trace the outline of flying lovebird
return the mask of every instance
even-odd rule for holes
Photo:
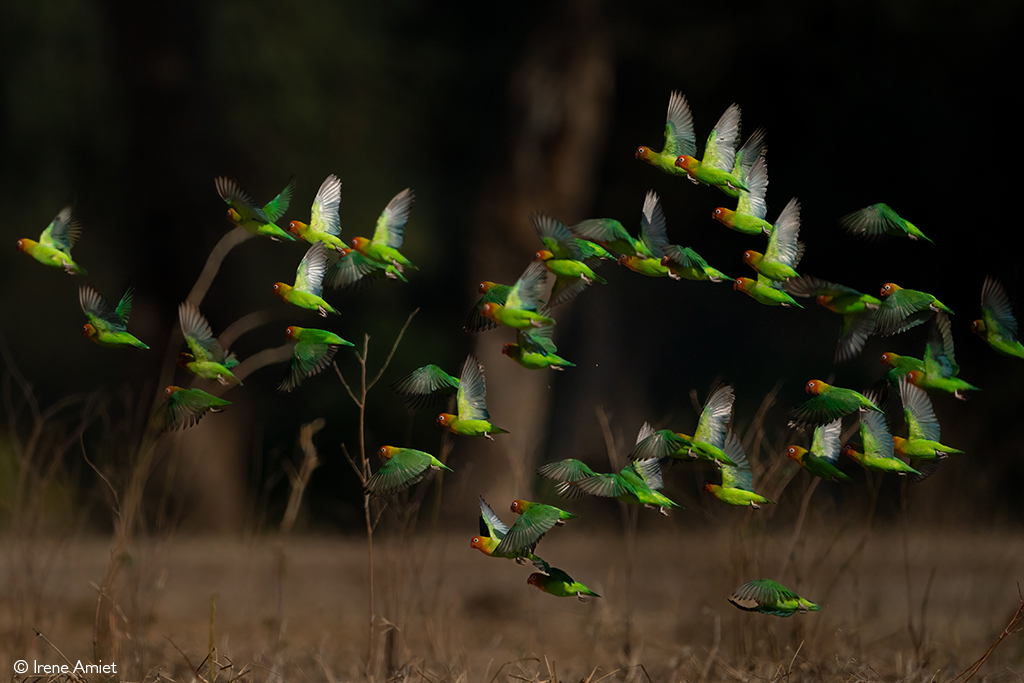
[[[406,448],[400,448],[384,445],[378,451],[378,456],[385,463],[366,481],[366,490],[377,496],[391,495],[405,489],[422,480],[432,471],[444,469],[449,471],[453,470],[432,455],[422,451]]]
[[[17,250],[29,255],[42,264],[61,268],[68,274],[87,275],[86,271],[71,258],[71,250],[81,235],[81,225],[72,217],[72,206],[67,206],[61,210],[40,235],[38,242],[27,238],[17,239],[16,246]]]
[[[528,577],[527,584],[534,586],[542,591],[558,597],[576,597],[582,602],[586,602],[588,597],[603,597],[574,579],[561,569],[553,567],[549,567],[546,573],[535,572]]]
[[[805,391],[813,397],[791,411],[792,418],[788,426],[803,428],[825,424],[856,411],[869,411],[882,412],[873,400],[854,390],[833,386],[817,379],[811,379],[805,385]]]
[[[497,553],[496,549],[509,531],[508,526],[503,523],[481,496],[479,496],[479,504],[481,512],[479,520],[479,535],[472,538],[470,547],[478,550],[487,556],[508,559],[515,559],[519,564],[528,560],[532,562],[534,566],[542,571],[547,571],[549,567],[548,563],[534,553],[532,548],[527,552],[504,554]]]
[[[663,264],[662,260],[665,255],[664,248],[668,244],[665,217],[658,195],[653,191],[647,191],[641,217],[641,238],[636,245],[635,254],[623,253],[619,255],[618,264],[642,275],[649,277],[668,277],[672,279],[680,278]]]
[[[570,232],[578,239],[585,243],[594,244],[603,249],[605,254],[632,255],[642,254],[648,257],[647,249],[642,240],[631,235],[626,229],[621,222],[615,219],[601,218],[603,219],[587,219],[568,227]],[[593,251],[592,246],[587,249]]]
[[[897,455],[911,459],[912,464],[921,474],[912,481],[916,483],[931,475],[937,468],[940,461],[951,454],[962,454],[963,451],[944,445],[940,441],[941,430],[931,402],[924,391],[910,383],[906,377],[900,380],[899,389],[904,408],[904,416],[908,431],[907,439],[893,435],[894,451]]]
[[[860,292],[844,285],[837,284],[812,276],[804,276],[788,279],[783,286],[787,292],[796,297],[814,297],[818,305],[843,316],[835,359],[836,364],[850,360],[860,353],[868,337],[874,332],[876,324],[875,312],[882,303],[880,299]]]
[[[608,284],[606,280],[595,273],[591,267],[598,261],[586,262],[582,249],[567,227],[556,219],[541,213],[534,213],[529,217],[532,227],[546,248],[536,252],[535,258],[543,261],[548,270],[557,278],[551,294],[549,305],[554,306],[572,299],[592,283]]]
[[[804,308],[791,295],[782,288],[782,283],[778,282],[759,274],[756,280],[744,277],[736,278],[733,282],[733,289],[744,293],[763,305]]]
[[[934,241],[929,238],[914,225],[901,217],[885,203],[878,203],[846,215],[840,218],[840,224],[851,233],[869,237],[874,237],[882,235],[905,236],[913,240]]]
[[[942,311],[951,315],[953,311],[931,294],[915,290],[905,289],[892,282],[883,285],[880,291],[881,296],[885,298],[876,315],[878,333],[883,336],[888,336],[902,332],[921,324],[930,318],[935,312]]]
[[[482,304],[479,308],[479,314],[499,324],[516,329],[525,329],[555,324],[555,320],[539,311],[538,306],[546,281],[546,270],[543,261],[534,261],[526,269],[507,293],[505,303],[501,304],[491,301]]]
[[[207,412],[220,412],[232,402],[219,398],[199,389],[187,389],[172,385],[164,389],[165,402],[158,410],[154,418],[160,429],[165,431],[191,427],[198,423]]]
[[[868,470],[887,472],[895,472],[900,475],[912,474],[917,475],[921,473],[894,455],[894,443],[883,413],[867,411],[860,414],[860,426],[859,431],[862,443],[863,452],[858,452],[852,444],[848,443],[843,448],[843,454],[849,457]]]
[[[378,280],[400,280],[408,283],[408,278],[392,264],[384,265],[368,258],[352,248],[344,247],[336,252],[328,249],[328,264],[323,283],[325,288],[360,288]]]
[[[954,348],[949,317],[940,312],[935,315],[934,323],[931,329],[923,360],[924,366],[923,370],[910,370],[906,375],[911,383],[923,389],[941,391],[953,394],[957,399],[966,400],[965,391],[979,391],[979,388],[959,378],[959,367],[955,360]]]
[[[478,293],[482,295],[470,312],[462,329],[468,332],[480,332],[498,327],[498,323],[491,319],[481,315],[480,311],[485,304],[492,303],[504,306],[512,286],[488,281],[484,281],[478,284]]]
[[[414,370],[390,385],[395,392],[405,396],[405,402],[409,407],[414,409],[441,402],[447,396],[452,396],[457,394],[460,384],[459,378],[450,375],[438,366],[432,363]]]
[[[215,185],[219,194],[229,207],[227,217],[234,224],[244,228],[253,235],[265,236],[277,241],[294,241],[295,237],[275,224],[287,212],[295,185],[295,178],[291,179],[286,187],[270,202],[261,208],[252,200],[251,196],[232,179],[224,176],[215,178]]]
[[[272,292],[285,301],[299,307],[317,311],[322,317],[326,317],[328,313],[341,314],[321,297],[323,289],[322,284],[326,268],[327,254],[326,248],[322,242],[316,242],[307,251],[297,269],[294,287],[282,282],[275,283],[272,287]]]
[[[89,285],[80,285],[79,296],[80,305],[88,320],[82,329],[82,335],[90,339],[101,346],[110,347],[132,347],[148,349],[148,346],[126,331],[132,307],[133,289],[129,286],[115,309],[111,310],[99,293]]]
[[[322,183],[311,207],[311,215],[309,224],[297,220],[291,221],[288,225],[288,231],[293,235],[311,244],[322,241],[328,248],[339,252],[348,247],[340,238],[340,217],[339,213],[341,181],[332,173]]]
[[[364,256],[385,266],[392,265],[401,273],[407,268],[419,269],[399,251],[403,245],[406,226],[414,197],[413,190],[406,188],[391,199],[378,218],[372,238],[356,237],[352,238],[352,247]]]
[[[278,390],[289,392],[298,386],[305,379],[318,374],[328,367],[340,346],[354,346],[352,343],[331,332],[325,330],[295,326],[288,326],[285,332],[286,339],[294,345],[288,373],[279,386]]]
[[[893,352],[886,352],[881,355],[880,363],[884,366],[890,368],[884,379],[893,387],[897,387],[900,379],[906,376],[912,371],[924,371],[924,361],[920,359],[910,356],[897,354]]]
[[[799,466],[814,476],[830,481],[850,481],[850,477],[841,471],[836,465],[841,448],[840,439],[842,431],[842,423],[840,417],[830,423],[816,427],[813,433],[811,449],[809,450],[797,445],[790,445],[787,449],[785,455],[796,462]]]
[[[492,424],[485,404],[486,390],[482,364],[471,354],[466,360],[460,375],[457,393],[457,415],[442,412],[436,419],[436,424],[457,435],[470,436],[482,436],[493,441],[492,434],[500,434],[509,432]]]
[[[734,279],[719,270],[709,265],[707,261],[691,248],[670,244],[663,248],[664,255],[661,261],[661,265],[669,270],[669,277],[686,279],[696,281],[709,281],[713,282],[730,281]]]
[[[519,555],[524,552],[532,552],[541,538],[550,530],[556,526],[564,526],[568,520],[577,518],[578,516],[553,506],[517,499],[511,505],[511,511],[520,515],[494,550],[498,555]]]
[[[1024,359],[1024,346],[1018,338],[1018,327],[1007,292],[996,278],[990,276],[985,279],[982,289],[981,300],[982,317],[972,322],[972,331],[983,339],[995,350],[1001,354]]]
[[[636,459],[687,458],[693,459],[700,458],[721,465],[737,465],[724,450],[727,434],[727,427],[731,418],[735,395],[731,385],[719,385],[713,389],[706,400],[699,417],[697,427],[692,436],[665,429],[656,431],[650,430],[643,438],[639,438],[632,454]]]
[[[753,163],[745,179],[748,188],[748,192],[740,192],[736,209],[732,210],[725,207],[718,207],[713,210],[711,217],[734,231],[746,234],[761,234],[770,235],[774,225],[766,220],[767,206],[765,198],[768,181],[766,160],[760,155]]]
[[[676,166],[675,162],[680,155],[687,154],[692,155],[696,154],[696,142],[692,114],[683,94],[677,91],[671,91],[664,130],[664,143],[660,152],[656,152],[645,146],[640,146],[635,153],[635,157],[671,175],[688,176],[686,170]]]
[[[551,338],[553,330],[552,325],[534,329],[517,331],[517,343],[505,343],[502,349],[502,353],[527,369],[539,369],[548,368],[561,371],[566,367],[575,367],[575,364],[557,355],[557,349]]]
[[[735,464],[734,466],[726,465],[721,465],[721,486],[709,481],[704,482],[703,489],[711,494],[724,503],[735,506],[748,506],[754,509],[759,509],[764,504],[774,504],[775,502],[753,491],[753,478],[750,466],[739,439],[734,432],[730,432],[725,442],[725,452]]]
[[[238,366],[238,360],[233,353],[228,353],[213,335],[211,326],[196,306],[187,300],[179,305],[179,323],[186,343],[191,351],[179,353],[178,364],[193,375],[225,385],[241,385],[241,381],[231,372],[231,368]]]
[[[728,601],[741,610],[757,612],[764,614],[781,617],[789,617],[796,613],[806,613],[810,611],[817,611],[821,609],[819,605],[801,597],[781,584],[771,579],[755,579],[740,586],[728,597]]]
[[[743,255],[743,262],[755,270],[758,274],[776,282],[784,282],[789,278],[800,277],[795,269],[802,255],[802,246],[798,239],[800,224],[800,203],[793,197],[786,205],[778,217],[768,238],[768,245],[764,254],[748,249]]]
[[[736,196],[736,190],[748,190],[747,184],[740,178],[733,174],[732,170],[738,142],[741,114],[739,106],[732,103],[722,115],[709,135],[705,146],[703,159],[695,159],[695,152],[683,152],[675,161],[676,166],[686,171],[691,181],[695,184],[699,183],[717,187],[731,196]]]
[[[566,498],[576,498],[586,494],[617,499],[624,503],[637,504],[656,509],[667,516],[669,508],[681,508],[681,506],[659,492],[664,486],[659,459],[655,458],[634,459],[617,474],[598,474],[579,459],[567,459],[547,464],[537,469],[537,473],[543,477],[559,482],[556,491]],[[644,423],[637,436],[637,443],[642,442],[654,432],[648,423]]]

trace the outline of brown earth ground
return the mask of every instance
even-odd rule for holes
[[[421,536],[408,543],[381,531],[375,537],[376,680],[472,681],[555,680],[656,680],[948,680],[983,655],[1011,619],[1020,602],[1017,582],[1024,579],[1024,537],[1018,532],[963,529],[906,533],[898,523],[866,532],[862,521],[808,524],[812,542],[752,532],[752,513],[736,510],[736,524],[727,530],[641,531],[631,552],[622,534],[599,530],[578,519],[578,531],[554,529],[539,547],[545,558],[605,596],[585,602],[543,594],[525,582],[533,568],[486,557],[468,547],[470,534]],[[366,539],[342,536],[238,539],[184,538],[151,542],[125,559],[107,661],[117,661],[120,680],[191,680],[194,667],[210,679],[204,660],[213,638],[222,682],[246,672],[242,680],[365,680],[368,634]],[[109,544],[98,538],[59,543],[4,540],[3,608],[0,619],[4,671],[19,659],[49,663],[71,662],[92,660],[97,587],[107,572]],[[741,582],[758,577],[774,577],[823,607],[821,611],[784,619],[739,611],[725,599]],[[1020,680],[1024,667],[1024,637],[1016,632],[999,645],[978,676],[997,681]]]

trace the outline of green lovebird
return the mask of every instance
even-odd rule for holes
[[[569,227],[570,231],[577,239],[596,244],[605,250],[605,253],[614,252],[620,255],[634,256],[639,254],[650,256],[642,240],[632,236],[618,220],[612,219],[588,219]]]
[[[1005,290],[998,280],[990,276],[984,280],[981,296],[982,317],[972,323],[972,331],[986,341],[993,349],[1002,354],[1024,359],[1024,344],[1017,338],[1018,330],[1017,321],[1014,316],[1010,300]]]
[[[294,343],[288,374],[278,386],[278,390],[289,392],[298,386],[305,379],[320,373],[329,366],[338,349],[342,346],[354,346],[352,343],[329,331],[319,329],[288,326],[285,332],[287,341]]]
[[[885,203],[878,203],[846,215],[840,219],[840,223],[848,232],[868,237],[874,237],[882,235],[905,236],[913,240],[922,240],[933,242],[915,226],[901,217]]]
[[[28,254],[42,264],[63,269],[69,274],[87,275],[86,271],[79,266],[71,257],[71,250],[81,235],[81,226],[72,216],[72,208],[68,206],[61,210],[41,234],[38,242],[27,238],[17,239],[16,246],[17,250]]]
[[[739,139],[741,112],[738,105],[732,103],[722,115],[711,132],[706,142],[703,159],[695,159],[695,152],[683,152],[675,161],[676,166],[686,171],[691,181],[695,184],[699,183],[717,187],[731,196],[736,196],[736,190],[747,190],[748,186],[743,180],[732,173],[733,164]]]
[[[733,289],[744,293],[763,305],[804,308],[791,295],[782,288],[782,283],[770,279],[759,274],[757,280],[743,277],[737,278],[733,281]]]
[[[527,369],[539,369],[548,368],[561,371],[566,367],[575,367],[575,364],[557,355],[557,349],[551,338],[553,329],[552,325],[531,330],[517,330],[517,343],[505,343],[502,349],[502,353]]]
[[[332,173],[322,183],[311,207],[311,215],[309,224],[295,220],[288,223],[288,231],[293,235],[311,244],[322,241],[328,248],[339,252],[348,247],[340,238],[341,231],[339,210],[341,189],[341,181]]]
[[[762,157],[758,157],[754,162],[745,180],[748,187],[748,192],[740,192],[736,210],[731,210],[725,207],[718,207],[711,212],[713,218],[732,230],[746,234],[761,234],[770,235],[774,225],[766,220],[767,206],[765,198],[768,181],[766,160]]]
[[[294,241],[295,237],[278,227],[276,223],[287,211],[295,185],[295,179],[292,178],[282,192],[270,202],[261,208],[255,204],[250,195],[241,188],[233,179],[222,176],[215,179],[215,186],[221,197],[229,206],[227,217],[234,224],[242,227],[252,234],[266,236],[276,241]]]
[[[863,452],[858,452],[852,444],[848,443],[843,448],[843,454],[849,457],[866,469],[875,471],[892,472],[902,475],[910,474],[919,475],[921,473],[894,455],[894,444],[883,413],[870,411],[860,413],[860,427],[859,431],[862,443]]]
[[[728,601],[743,611],[751,611],[779,617],[789,617],[796,613],[806,613],[810,611],[819,611],[821,606],[801,597],[781,584],[771,579],[755,579],[740,586],[728,597]]]
[[[694,155],[696,151],[696,142],[692,114],[683,94],[672,90],[668,106],[664,131],[664,143],[661,152],[654,152],[649,147],[641,146],[635,151],[635,157],[671,175],[688,176],[686,170],[676,166],[675,161],[682,154]]]
[[[88,320],[82,329],[82,335],[104,347],[132,347],[148,349],[148,346],[126,331],[132,307],[133,289],[129,287],[114,310],[110,309],[106,302],[94,288],[88,285],[81,285],[79,292],[80,305]]]
[[[741,181],[747,186],[745,191],[737,188],[719,187],[729,196],[738,199],[741,205],[744,196],[751,191],[751,177],[754,167],[758,161],[764,162],[764,156],[767,152],[767,146],[765,140],[766,133],[764,127],[758,127],[735,153],[732,169],[732,175]],[[766,165],[763,169],[764,175],[763,181],[762,193],[766,191],[767,181]]]
[[[367,286],[376,280],[400,280],[404,282],[409,282],[402,272],[393,264],[385,265],[372,260],[351,248],[343,247],[338,252],[328,250],[328,266],[323,282],[325,288],[346,288],[357,289]]]
[[[541,538],[550,530],[556,526],[564,526],[567,521],[579,517],[553,506],[517,499],[511,505],[511,511],[521,516],[510,528],[507,533],[493,551],[499,555],[519,555],[533,550]]]
[[[455,434],[466,436],[482,436],[493,441],[492,434],[500,434],[509,432],[492,424],[485,404],[486,390],[482,364],[471,354],[466,360],[460,375],[457,393],[457,415],[442,413],[436,418],[436,424]]]
[[[935,315],[934,323],[931,329],[923,360],[924,366],[923,370],[912,370],[906,375],[911,383],[923,389],[940,391],[953,394],[957,399],[966,400],[965,391],[979,391],[979,388],[959,378],[959,367],[955,360],[954,348],[949,317],[940,312]]]
[[[767,249],[764,254],[748,249],[743,255],[743,262],[765,277],[776,282],[784,282],[789,278],[799,277],[795,269],[802,255],[802,245],[798,240],[800,225],[800,203],[793,197],[786,205],[777,219],[769,236]]]
[[[317,311],[322,317],[326,317],[328,313],[340,314],[340,312],[327,303],[321,296],[323,290],[322,284],[326,268],[327,256],[326,248],[322,242],[316,242],[307,251],[297,269],[294,287],[282,282],[275,283],[272,287],[272,292],[285,301],[299,307]]]
[[[730,432],[725,444],[725,452],[736,466],[721,465],[721,475],[722,485],[717,485],[710,481],[704,481],[703,489],[711,494],[724,503],[735,506],[748,506],[754,509],[759,509],[764,504],[774,504],[775,502],[753,491],[753,479],[750,465],[746,457],[739,439],[734,433]]]
[[[869,411],[882,412],[873,400],[854,390],[833,386],[817,379],[811,379],[805,385],[805,391],[813,397],[792,410],[789,426],[803,428],[825,424],[856,411]]]
[[[566,498],[576,498],[586,494],[617,499],[625,503],[642,505],[655,509],[667,516],[669,508],[681,508],[681,506],[659,492],[664,486],[660,463],[657,458],[633,460],[617,474],[599,474],[578,459],[567,459],[545,465],[537,469],[537,473],[543,477],[559,482],[556,491]],[[637,444],[649,437],[652,432],[649,424],[645,423],[638,434]]]
[[[637,459],[659,459],[667,457],[695,459],[699,458],[713,462],[732,466],[736,465],[727,454],[724,449],[727,433],[727,426],[731,418],[735,397],[733,388],[729,385],[719,385],[712,390],[702,409],[695,432],[692,436],[667,430],[652,431],[638,440],[633,452],[633,457]]]
[[[908,429],[908,438],[893,436],[895,454],[911,459],[912,464],[921,474],[913,480],[915,484],[933,474],[941,460],[952,454],[962,454],[963,451],[944,445],[940,441],[941,430],[931,402],[924,391],[910,383],[906,377],[900,380],[899,388],[904,410],[904,416]]]
[[[882,303],[880,299],[860,292],[852,288],[811,276],[804,276],[788,279],[784,285],[787,292],[796,297],[815,297],[818,305],[843,317],[835,359],[836,364],[850,360],[860,353],[867,339],[874,332],[876,325],[876,311]]]
[[[497,283],[489,281],[484,281],[478,284],[478,293],[482,295],[470,312],[462,329],[468,332],[480,332],[498,327],[498,323],[489,318],[482,316],[480,312],[483,306],[489,303],[493,303],[504,306],[512,286]]]
[[[733,279],[719,270],[710,266],[706,260],[691,248],[671,244],[664,247],[664,255],[661,261],[661,265],[669,270],[669,277],[686,279],[696,281],[709,281],[713,282],[732,281]]]
[[[534,213],[529,217],[532,227],[546,248],[536,252],[535,258],[544,262],[548,270],[557,278],[548,303],[553,306],[569,301],[593,283],[607,284],[606,280],[595,273],[592,267],[597,264],[597,259],[586,263],[582,248],[567,227],[555,218],[539,213]]]
[[[537,587],[542,591],[558,597],[576,597],[582,602],[586,602],[588,597],[603,597],[574,579],[561,569],[550,566],[546,573],[535,572],[528,577],[527,584]]]
[[[907,376],[912,371],[924,371],[924,361],[920,359],[905,355],[901,355],[891,352],[884,352],[881,357],[881,365],[891,368],[884,377],[894,388],[898,385],[900,378]]]
[[[391,495],[405,489],[422,480],[433,470],[452,470],[432,455],[418,450],[388,446],[382,446],[378,452],[378,456],[385,463],[366,481],[366,489],[371,493],[378,496]]]
[[[460,384],[459,378],[450,375],[438,366],[432,363],[414,370],[393,383],[391,387],[395,392],[406,396],[405,402],[409,407],[414,409],[441,402],[447,396],[457,395]]]
[[[952,315],[953,311],[931,294],[915,290],[905,289],[894,283],[885,283],[879,292],[885,300],[877,311],[877,330],[880,335],[888,336],[902,332],[921,324],[930,318],[935,312],[942,311]]]
[[[403,255],[399,251],[404,241],[404,235],[414,196],[413,190],[406,188],[391,199],[378,218],[372,238],[356,237],[352,238],[352,247],[364,256],[385,266],[393,266],[401,273],[406,268],[419,269]]]
[[[217,397],[198,389],[187,389],[172,385],[165,388],[164,393],[166,399],[164,403],[155,415],[155,421],[161,430],[174,430],[194,426],[208,412],[220,412],[232,402]]]
[[[549,568],[548,563],[533,553],[533,547],[526,552],[503,554],[496,553],[496,549],[509,530],[481,496],[479,496],[479,504],[481,512],[479,520],[479,535],[472,538],[470,547],[477,549],[487,556],[508,559],[514,559],[519,563],[523,563],[527,560],[531,561],[535,567],[546,572]]]
[[[242,385],[241,381],[231,372],[231,368],[238,366],[238,360],[233,353],[228,353],[213,335],[211,327],[206,319],[195,305],[187,301],[179,304],[179,323],[187,345],[192,353],[179,353],[178,364],[194,375],[209,380],[216,381],[223,385]]]
[[[647,191],[641,217],[641,238],[636,245],[635,254],[623,253],[619,255],[618,264],[642,275],[649,277],[668,277],[672,279],[680,279],[677,275],[664,265],[662,261],[665,255],[664,248],[668,245],[665,216],[658,195],[653,191]]]
[[[842,429],[841,417],[829,423],[816,427],[814,431],[810,450],[796,445],[791,445],[787,448],[786,457],[792,459],[801,467],[813,475],[829,481],[850,481],[850,477],[841,471],[836,465],[841,447],[840,440]]]
[[[482,304],[479,308],[480,315],[498,324],[518,329],[524,329],[556,324],[554,319],[538,311],[538,306],[546,281],[546,271],[543,261],[534,261],[526,269],[507,293],[505,303],[501,304],[491,301]]]

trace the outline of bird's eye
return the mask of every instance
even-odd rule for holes
[[[386,456],[387,451],[385,446],[382,446],[379,450],[379,455],[383,457],[385,454]]]

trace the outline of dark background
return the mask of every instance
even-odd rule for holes
[[[383,382],[431,361],[455,373],[475,343],[486,365],[493,421],[527,435],[513,447],[457,441],[452,462],[463,484],[451,490],[450,510],[463,521],[475,514],[476,493],[523,496],[534,463],[579,456],[601,470],[607,459],[595,408],[606,410],[614,433],[627,445],[643,420],[689,432],[695,422],[689,391],[703,397],[717,378],[737,387],[735,428],[745,430],[766,393],[781,381],[778,403],[764,421],[768,444],[805,443],[785,429],[786,409],[803,399],[802,384],[813,376],[860,389],[878,378],[883,350],[922,356],[926,326],[892,339],[871,339],[859,360],[833,367],[839,319],[807,301],[806,312],[763,307],[725,285],[648,280],[610,263],[600,271],[609,281],[556,311],[559,353],[580,365],[564,373],[529,373],[497,355],[507,330],[472,337],[460,329],[481,279],[513,282],[539,246],[527,223],[530,210],[547,210],[569,224],[588,217],[615,217],[635,231],[646,190],[661,194],[671,242],[692,246],[728,275],[747,276],[741,253],[762,244],[710,221],[710,210],[733,202],[717,191],[662,174],[632,158],[640,143],[659,148],[669,91],[686,93],[701,141],[730,102],[741,104],[745,131],[768,128],[769,218],[792,196],[800,197],[807,251],[800,270],[873,293],[887,280],[933,293],[955,310],[954,333],[963,377],[984,389],[967,403],[935,396],[945,442],[969,451],[914,491],[919,522],[1019,521],[1022,441],[1018,430],[1024,363],[997,355],[969,333],[985,275],[997,275],[1015,298],[1021,289],[1018,230],[1014,222],[1020,52],[1013,48],[1024,15],[1019,2],[608,3],[574,0],[466,10],[427,2],[369,3],[248,1],[144,3],[55,0],[9,4],[0,27],[0,200],[5,209],[2,334],[13,360],[44,408],[71,394],[104,401],[104,419],[88,423],[81,444],[112,477],[129,469],[145,406],[157,392],[165,343],[177,326],[177,308],[228,225],[212,178],[230,174],[263,203],[296,175],[299,187],[284,221],[303,218],[322,179],[331,172],[342,178],[342,236],[367,235],[388,199],[407,186],[417,191],[403,252],[421,267],[408,285],[390,282],[326,295],[344,314],[321,325],[359,343],[369,333],[373,372],[411,310],[420,308]],[[275,391],[284,367],[261,369],[226,396],[236,405],[195,429],[235,434],[207,446],[228,465],[215,477],[213,461],[174,474],[172,514],[202,529],[275,524],[285,495],[284,462],[297,459],[297,426],[322,415],[328,425],[316,439],[326,464],[314,475],[306,522],[312,528],[353,528],[363,500],[338,444],[354,445],[356,410],[331,371],[286,396]],[[241,358],[282,342],[285,325],[320,326],[320,318],[289,309],[269,293],[274,280],[291,281],[304,247],[254,238],[231,252],[201,307],[217,333],[245,313],[270,307],[279,321],[244,335],[233,347]],[[81,338],[78,282],[13,250],[16,238],[33,237],[70,201],[85,229],[73,255],[111,305],[130,283],[137,292],[130,329],[153,351],[100,349]],[[389,442],[436,452],[439,437],[430,410],[413,421],[382,383],[368,403],[368,450]],[[878,201],[887,202],[936,241],[934,245],[895,240],[866,243],[840,231],[838,216]],[[86,509],[89,525],[109,524],[101,487],[75,443],[54,448],[67,473],[59,487],[67,509]],[[8,376],[0,438],[10,473],[12,434],[23,440],[32,425]],[[71,433],[84,418],[79,403],[52,417],[47,433]],[[867,505],[861,474],[850,488],[825,494],[850,506]],[[712,507],[682,476],[670,486],[692,505]],[[358,369],[351,351],[341,350],[338,366],[352,380]],[[518,479],[494,485],[518,461]]]

